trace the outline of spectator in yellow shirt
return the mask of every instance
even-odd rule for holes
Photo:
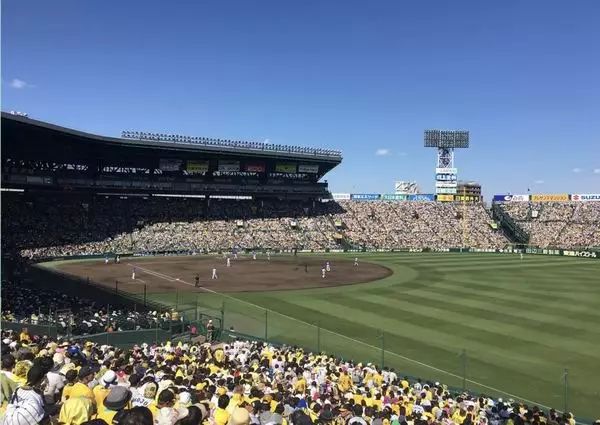
[[[110,391],[106,398],[103,401],[103,407],[98,410],[97,419],[102,419],[109,424],[113,423],[113,418],[126,408],[130,408],[130,403],[132,392],[123,386],[114,386]]]
[[[116,385],[117,377],[116,372],[109,370],[104,373],[97,386],[93,390],[95,400],[98,411],[102,410],[104,400],[110,392],[112,386]]]
[[[91,419],[93,414],[93,406],[91,401],[85,397],[71,397],[64,402],[60,410],[59,419],[59,423],[71,425],[72,424],[80,424]]]
[[[67,371],[65,375],[66,383],[62,391],[62,399],[61,397],[62,402],[63,402],[70,398],[71,392],[75,383],[77,379],[77,371],[73,369],[68,371]]]
[[[78,382],[74,384],[70,392],[70,397],[84,397],[89,398],[91,402],[95,405],[95,398],[92,389],[89,388],[88,384],[92,381],[94,377],[94,373],[89,366],[85,366],[80,369],[78,376]]]
[[[226,395],[222,395],[218,397],[217,408],[214,413],[214,417],[215,425],[226,425],[229,420],[230,415],[226,410],[229,404],[230,398]]]

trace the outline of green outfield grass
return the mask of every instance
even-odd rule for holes
[[[568,369],[568,408],[581,417],[594,418],[600,415],[600,262],[594,260],[528,255],[521,261],[518,255],[496,254],[423,253],[362,254],[359,260],[379,263],[393,269],[394,275],[376,282],[328,289],[227,294],[152,294],[154,299],[163,303],[178,304],[178,309],[200,307],[216,314],[225,305],[225,327],[234,326],[235,330],[274,341],[292,343],[363,361],[381,362],[383,343],[385,364],[404,373],[442,382],[459,388],[463,386],[463,374],[466,369],[466,385],[470,390],[507,398],[524,399],[562,410],[565,397],[564,370]],[[334,268],[337,254],[331,254]]]

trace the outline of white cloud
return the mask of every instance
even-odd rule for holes
[[[595,168],[593,171],[594,174],[600,174],[600,168]]]
[[[546,181],[539,179],[541,180],[535,180],[534,183],[537,184],[544,184],[545,182]]]
[[[380,148],[376,150],[375,155],[380,156],[386,156],[391,154],[390,150],[385,148]]]
[[[269,138],[265,138],[263,141],[264,144],[268,144],[270,143],[270,139]]]
[[[11,87],[17,89],[21,89],[29,87],[34,87],[25,81],[17,78],[12,79],[9,84],[10,86]]]
[[[573,168],[572,171],[574,173],[579,173],[584,170],[580,169],[582,168],[575,167],[577,168]]]

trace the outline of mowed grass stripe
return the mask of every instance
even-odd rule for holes
[[[544,362],[540,362],[539,357],[523,356],[505,349],[493,350],[490,354],[488,345],[469,341],[469,339],[419,326],[413,325],[390,318],[383,318],[376,312],[358,310],[358,306],[352,309],[353,313],[348,315],[348,307],[328,301],[300,298],[287,301],[279,299],[265,300],[267,305],[272,305],[276,311],[281,308],[283,315],[293,311],[306,317],[318,318],[323,327],[342,333],[345,328],[351,331],[344,334],[377,346],[379,342],[377,336],[380,329],[384,329],[386,333],[386,340],[390,351],[394,351],[424,361],[423,352],[432,355],[441,362],[431,364],[439,368],[456,372],[455,368],[459,365],[458,354],[465,348],[469,349],[470,355],[481,363],[486,365],[484,369],[488,371],[506,364],[520,367],[519,374],[534,378],[544,371]],[[335,323],[336,329],[326,327]],[[472,356],[477,353],[484,354],[481,356]]]
[[[586,300],[578,300],[577,305],[564,303],[564,299],[554,296],[550,296],[542,292],[522,293],[524,285],[520,284],[513,284],[501,282],[495,283],[488,282],[487,273],[471,283],[465,283],[463,279],[453,275],[443,277],[430,269],[425,269],[425,275],[419,275],[418,279],[396,286],[392,285],[387,288],[371,287],[364,289],[368,292],[375,293],[391,289],[399,293],[413,294],[415,290],[421,290],[427,288],[438,288],[442,291],[457,292],[462,293],[469,297],[488,297],[488,299],[483,298],[482,302],[486,303],[486,310],[491,300],[509,307],[520,306],[524,309],[542,310],[546,312],[551,312],[552,308],[545,308],[543,305],[545,301],[554,302],[557,309],[562,314],[571,317],[570,313],[576,313],[578,319],[585,319],[593,322],[598,319],[595,307],[596,302],[588,296]],[[513,293],[522,294],[522,296],[514,296]],[[540,303],[530,301],[534,298]]]
[[[485,296],[477,293],[470,293],[466,291],[458,296],[451,293],[453,285],[443,283],[439,283],[434,287],[427,287],[420,289],[411,291],[410,294],[401,293],[396,296],[392,293],[387,295],[400,299],[411,297],[415,303],[439,303],[440,305],[453,306],[460,310],[463,310],[472,308],[487,311],[491,311],[494,307],[494,301]],[[600,330],[597,324],[570,318],[562,315],[551,312],[541,312],[528,309],[518,308],[509,304],[502,306],[501,314],[513,316],[525,321],[540,322],[550,326],[563,327],[567,327],[571,328],[573,332],[582,329],[592,333],[599,333]]]
[[[515,271],[508,274],[499,270],[494,272],[490,277],[497,281],[515,283],[521,283],[525,281],[528,287],[533,289],[567,294],[571,292],[593,294],[598,296],[598,290],[600,287],[600,282],[598,278],[595,279],[591,277],[600,275],[600,267],[575,271],[571,273],[566,273],[562,270],[557,270],[551,274],[532,275],[528,270],[526,273]]]
[[[557,366],[563,365],[564,354],[560,351],[570,352],[575,355],[581,356],[581,360],[587,360],[592,364],[600,359],[600,353],[596,353],[596,344],[584,343],[580,340],[564,336],[560,337],[554,333],[515,324],[507,324],[488,319],[481,315],[467,314],[472,311],[454,312],[443,309],[443,306],[437,307],[428,307],[408,301],[398,300],[391,300],[387,297],[363,294],[359,300],[344,296],[337,300],[349,300],[353,303],[360,302],[368,311],[379,311],[386,316],[399,317],[403,320],[415,324],[430,324],[438,329],[445,327],[450,331],[463,333],[482,342],[503,348],[509,346],[524,350],[530,354],[531,350],[550,348]],[[469,329],[477,331],[471,333]],[[545,350],[547,355],[550,350]],[[573,347],[579,348],[575,351]]]
[[[532,269],[547,268],[564,267],[564,264],[554,262],[553,260],[549,262],[540,262],[523,264],[523,262],[519,262],[500,264],[493,264],[493,268],[490,264],[482,265],[451,265],[443,267],[443,271],[479,271],[483,270],[488,271],[492,268],[494,269]],[[572,261],[576,264],[582,264],[590,260],[581,260],[580,262]]]
[[[475,279],[469,276],[459,275],[446,275],[440,282],[456,283],[459,286],[477,291],[484,291],[488,292],[490,296],[495,296],[502,299],[510,299],[519,304],[519,298],[522,302],[531,301],[527,306],[532,306],[531,300],[541,303],[547,303],[561,308],[568,305],[564,301],[569,301],[576,304],[571,306],[577,306],[576,312],[580,313],[582,309],[588,310],[591,314],[597,313],[600,317],[600,311],[595,311],[596,306],[598,305],[597,294],[583,294],[576,292],[572,292],[568,294],[556,294],[549,290],[548,291],[531,289],[531,282],[508,282],[490,279]],[[519,297],[510,296],[512,293]]]
[[[557,296],[548,295],[543,292],[527,291],[510,287],[506,288],[500,288],[497,286],[485,284],[474,280],[457,276],[452,276],[431,286],[441,290],[472,297],[480,297],[484,301],[488,301],[505,306],[521,306],[525,309],[544,312],[551,312],[563,314],[567,317],[572,318],[582,321],[593,321],[600,320],[600,311],[596,311],[594,305],[594,301],[586,302],[570,300],[569,303]]]
[[[475,354],[485,355],[488,359],[502,363],[509,362],[516,362],[521,369],[531,371],[540,369],[540,360],[538,356],[518,353],[506,348],[496,347],[491,351],[488,344],[477,342],[465,336],[440,331],[434,326],[426,326],[414,324],[407,321],[381,315],[377,311],[359,310],[360,302],[348,304],[343,302],[343,297],[335,301],[323,300],[298,300],[298,304],[305,307],[311,306],[317,310],[328,311],[330,315],[355,323],[367,323],[376,324],[390,334],[406,336],[411,335],[417,336],[423,340],[435,341],[437,345],[443,346],[453,349],[455,353],[460,353],[464,348]],[[352,310],[352,314],[348,315],[347,310]]]
[[[473,304],[467,308],[460,304],[452,302],[447,302],[445,297],[442,302],[438,299],[433,300],[430,296],[431,292],[422,292],[416,290],[408,294],[392,292],[369,292],[369,293],[383,296],[395,300],[409,301],[417,305],[421,305],[425,308],[442,308],[447,311],[472,315],[475,317],[485,317],[489,319],[493,319],[500,324],[507,324],[545,331],[548,326],[546,322],[539,321],[508,314],[494,301],[490,300],[479,301],[477,305]],[[552,331],[557,337],[577,335],[584,338],[594,339],[590,333],[583,329],[575,329],[571,326],[565,326],[553,324],[551,327]]]

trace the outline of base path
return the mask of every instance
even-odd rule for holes
[[[54,266],[57,270],[114,288],[117,281],[119,290],[134,293],[142,293],[145,285],[148,293],[167,292],[175,289],[194,291],[196,275],[200,278],[199,285],[203,288],[220,292],[234,292],[267,291],[301,289],[338,286],[374,281],[391,275],[392,271],[384,266],[362,261],[355,268],[353,261],[323,256],[272,256],[270,261],[263,255],[254,260],[249,255],[239,256],[238,260],[231,258],[231,267],[226,267],[226,261],[222,256],[210,255],[170,257],[144,257],[122,258],[120,265],[113,262],[105,264],[103,260],[68,262]],[[331,271],[322,279],[321,270],[330,261]],[[218,279],[211,280],[212,268],[217,268]],[[131,279],[134,267],[136,272],[136,280]]]

